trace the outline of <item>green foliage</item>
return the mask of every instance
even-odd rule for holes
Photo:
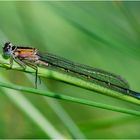
[[[140,31],[139,10],[140,2],[57,2],[34,2],[0,2],[0,45],[2,46],[5,41],[11,41],[13,44],[27,46],[33,46],[43,51],[46,50],[54,54],[62,56],[71,60],[109,71],[120,75],[127,79],[130,85],[132,90],[140,91],[139,83],[140,79],[139,75],[140,63],[139,47],[140,41]],[[58,104],[64,109],[60,116],[60,109],[55,106],[56,110],[53,109],[52,99],[47,100],[42,97],[31,94],[24,95],[25,91],[20,91],[24,97],[14,96],[15,90],[0,88],[1,92],[0,97],[0,107],[1,111],[0,120],[0,138],[72,138],[140,138],[139,129],[139,120],[134,117],[131,121],[125,121],[124,116],[130,118],[124,114],[86,106],[59,101]],[[97,103],[107,104],[121,108],[128,108],[131,110],[139,110],[139,106],[112,98],[101,95],[76,87],[65,84],[54,80],[43,78],[42,80],[44,84],[38,86],[39,89],[44,90],[50,90],[54,93],[62,93],[74,97],[99,102]],[[34,79],[28,75],[26,75],[21,72],[6,70],[1,68],[0,71],[1,77],[0,82],[4,82],[3,77],[15,85],[34,86]],[[121,122],[117,126],[113,118],[119,118]],[[49,119],[49,127],[42,125],[47,123]],[[105,122],[109,116],[110,121]],[[84,126],[81,124],[87,122]],[[39,115],[35,115],[35,111]],[[65,115],[65,119],[61,118]],[[101,127],[96,127],[98,125]]]

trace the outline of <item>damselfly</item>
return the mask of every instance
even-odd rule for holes
[[[112,90],[118,91],[127,95],[132,96],[136,98],[140,99],[140,94],[129,89],[129,86],[126,80],[125,80],[118,75],[95,68],[77,63],[73,62],[61,57],[48,53],[42,53],[35,48],[29,47],[16,46],[9,42],[6,42],[3,48],[3,55],[10,58],[10,62],[11,68],[13,64],[13,60],[15,61],[25,69],[27,65],[28,66],[29,66],[36,70],[36,79],[35,81],[37,85],[37,82],[38,66],[40,67],[44,67],[48,69],[50,69],[75,77],[82,79],[86,81],[89,81],[101,86],[104,87],[108,88]]]

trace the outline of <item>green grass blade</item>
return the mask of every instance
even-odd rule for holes
[[[0,82],[0,86],[3,87],[17,90],[22,91],[28,92],[29,93],[33,93],[39,95],[55,98],[60,100],[64,100],[72,102],[81,104],[90,106],[97,107],[103,109],[111,110],[114,111],[124,113],[133,115],[140,116],[140,112],[138,111],[128,109],[124,109],[120,107],[117,107],[105,104],[95,102],[84,99],[73,97],[69,96],[56,93],[48,91],[46,93],[46,91],[33,88],[19,86],[17,85],[6,83],[4,83]]]

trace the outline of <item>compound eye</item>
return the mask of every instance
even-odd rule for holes
[[[9,42],[7,42],[4,44],[3,51],[3,56],[4,58],[8,58],[12,55],[13,51],[13,47],[15,50],[15,46],[11,45],[13,44]]]
[[[13,46],[10,42],[6,42],[3,48],[3,51],[6,52],[12,50],[12,46]]]

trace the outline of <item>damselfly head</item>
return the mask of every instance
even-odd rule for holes
[[[6,57],[11,57],[9,56],[13,55],[13,53],[16,47],[13,45],[11,44],[13,43],[7,42],[6,42],[3,48],[3,56]]]

